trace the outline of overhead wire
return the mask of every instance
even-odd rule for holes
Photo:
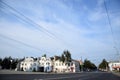
[[[15,11],[11,13],[15,15],[14,16],[23,21],[26,22],[26,23],[31,25],[37,29],[41,32],[42,31],[46,33],[46,35],[53,39],[57,40],[58,40],[64,44],[64,45],[67,44],[68,45],[66,42],[61,39],[57,37],[56,36],[56,35],[52,33],[43,27],[32,20],[21,13],[17,10],[6,3],[2,1],[1,1],[4,5],[5,6],[13,11]],[[14,41],[28,47],[33,48],[37,50],[41,50],[38,48],[36,48],[31,45],[25,43],[21,41],[13,39],[4,35],[2,35],[0,34],[1,37],[4,38]],[[47,50],[46,52],[48,52]],[[2,5],[2,7],[3,7],[3,6]],[[58,39],[56,39],[56,38],[57,38]]]
[[[112,36],[113,41],[114,45],[115,50],[116,48],[117,54],[119,54],[118,47],[116,46],[117,44],[115,39],[114,36],[113,30],[111,22],[109,15],[108,9],[106,3],[106,1],[104,0],[104,4],[106,12],[106,17],[107,15],[108,22]]]
[[[12,10],[18,14],[19,14],[19,16],[14,13],[13,12],[14,16],[15,16],[24,21],[28,23],[28,24],[35,25],[33,26],[39,30],[39,31],[43,31],[51,38],[55,37],[55,35],[40,25],[32,20],[32,19],[29,18],[24,15],[17,10],[6,3],[2,1],[0,2],[2,3]],[[23,20],[23,18],[24,18],[24,19]]]
[[[47,52],[49,51],[45,51],[42,49],[38,48],[26,43],[19,40],[14,39],[10,37],[6,36],[2,34],[0,34],[0,37],[5,39],[10,40],[19,44],[21,44],[27,47],[31,48],[40,52],[40,51],[43,52]]]
[[[6,3],[2,1],[2,3],[12,10],[18,14],[20,15],[15,15],[17,14],[13,13],[14,15],[15,16],[20,19],[26,22],[27,23],[32,25],[40,31],[40,32],[43,31],[51,38],[55,40],[59,41],[63,44],[65,45],[65,44],[70,46],[70,44],[69,44],[65,41],[62,39],[58,37],[53,33],[49,31],[43,27],[39,24],[35,22],[31,19],[28,17],[27,17],[21,13],[17,10]]]
[[[40,49],[34,47],[21,41],[20,40],[16,40],[7,36],[0,34],[0,38],[1,36],[2,38],[10,40],[18,43],[31,48],[35,49],[39,51]]]

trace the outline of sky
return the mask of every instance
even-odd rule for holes
[[[66,0],[0,0],[0,57],[2,57],[9,56],[18,58],[23,57],[39,57],[46,53],[48,57],[49,57],[57,55],[60,56],[63,52],[64,50],[68,50],[71,54],[73,59],[77,59],[78,60],[82,59],[86,59],[90,60],[95,63],[100,63],[101,60],[105,58],[109,61],[118,59],[119,57],[118,53],[120,52],[120,35],[119,37],[120,31],[120,0]]]

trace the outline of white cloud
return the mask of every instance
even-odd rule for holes
[[[8,39],[2,39],[4,38],[0,37],[3,41],[1,39],[0,43],[3,46],[0,46],[1,51],[2,55],[15,55],[17,52],[19,56],[24,55],[30,55],[37,56],[45,53],[49,56],[60,55],[64,49],[69,49],[72,54],[73,58],[81,59],[80,58],[82,55],[84,59],[85,58],[95,58],[96,56],[102,58],[105,56],[114,52],[113,48],[112,50],[114,44],[113,44],[110,31],[108,26],[107,23],[106,14],[102,8],[101,9],[101,5],[104,3],[102,1],[98,2],[97,7],[93,10],[90,9],[83,5],[83,12],[80,12],[85,14],[81,17],[83,14],[77,15],[75,15],[79,17],[78,18],[74,17],[74,15],[79,13],[72,12],[72,8],[62,3],[63,2],[56,1],[49,4],[49,1],[42,2],[35,5],[34,4],[34,0],[32,4],[30,1],[26,7],[20,5],[24,2],[19,1],[21,2],[21,3],[17,5],[12,5],[16,2],[12,3],[12,1],[10,4],[17,9],[17,8],[26,16],[27,16],[35,22],[50,32],[50,33],[47,33],[44,30],[40,31],[34,26],[29,25],[29,24],[24,22],[19,22],[9,21],[4,15],[0,20],[0,34],[4,35],[18,41],[20,41],[24,43],[32,46],[41,50],[39,51],[24,45],[20,43],[18,43]],[[116,25],[115,31],[119,29],[119,18],[113,17],[115,18],[112,18],[114,22],[114,25]],[[83,24],[75,25],[73,21],[81,23],[84,17],[85,23]],[[65,13],[64,17],[60,17],[62,13],[62,15]],[[56,7],[52,6],[55,2]],[[69,12],[68,16],[67,16],[66,12]],[[83,28],[89,26],[91,28]],[[89,13],[85,13],[84,10],[88,12]],[[71,17],[67,19],[66,18],[66,17]],[[25,10],[27,11],[29,12],[25,12]],[[53,35],[49,34],[52,33]],[[31,12],[30,13],[30,14],[27,13]],[[8,51],[5,50],[7,49]],[[5,53],[7,54],[2,54]]]

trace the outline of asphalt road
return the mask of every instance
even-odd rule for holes
[[[109,72],[84,72],[80,73],[73,73],[59,74],[55,74],[51,73],[47,74],[0,74],[0,80],[120,80],[120,76],[115,75]]]

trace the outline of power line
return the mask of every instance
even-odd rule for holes
[[[1,0],[2,3],[15,12],[21,16],[22,16],[22,18],[17,15],[14,13],[13,14],[20,19],[28,23],[28,24],[35,25],[34,27],[38,29],[40,32],[43,31],[51,38],[56,37],[53,33],[50,32],[46,29],[32,20],[21,13],[14,8],[9,5],[6,3],[2,1]],[[24,20],[23,18],[24,16]]]
[[[115,50],[116,48],[117,54],[119,54],[118,47],[117,49],[116,42],[114,36],[113,29],[111,24],[111,20],[110,19],[109,14],[105,0],[104,0],[104,4],[106,12],[106,13],[108,20],[109,25],[111,32],[113,41],[115,48],[114,46]]]
[[[36,28],[41,32],[41,30],[45,32],[50,38],[55,39],[58,41],[59,41],[65,45],[65,44],[68,45],[69,45],[67,42],[63,41],[64,40],[58,37],[57,36],[46,29],[32,20],[21,13],[17,10],[6,3],[2,1],[1,0],[2,3],[12,10],[18,14],[20,15],[17,15],[14,13],[13,12],[14,16],[15,16],[25,22],[32,25]]]
[[[29,44],[27,44],[19,40],[14,39],[9,37],[2,34],[0,34],[0,37],[6,39],[10,40],[17,43],[21,44],[25,46],[33,49],[38,51],[50,53],[47,51],[45,51],[33,46]]]
[[[31,45],[30,45],[18,40],[16,40],[7,36],[0,34],[0,37],[10,40],[17,43],[21,44],[30,48],[32,48],[39,51],[41,50],[38,48],[36,48]]]
[[[51,53],[45,50],[41,49],[40,49],[29,44],[27,44],[19,40],[14,39],[9,37],[2,34],[0,34],[0,37],[14,42],[20,44],[21,44],[27,47],[31,48],[35,50],[43,53],[43,52],[46,53]],[[34,54],[38,54],[40,53],[36,53]],[[16,47],[15,46],[15,48],[16,48]]]

